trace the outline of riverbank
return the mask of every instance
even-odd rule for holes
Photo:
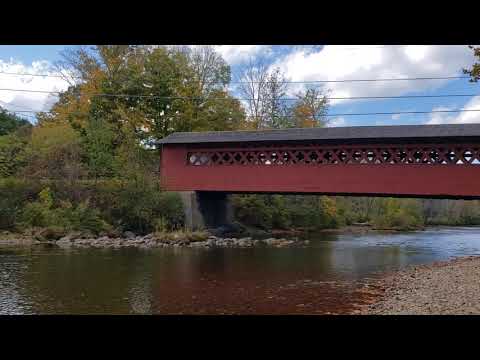
[[[305,240],[312,233],[349,234],[362,234],[379,232],[384,233],[394,233],[406,230],[394,229],[377,229],[370,225],[359,224],[330,229],[313,230],[309,229],[291,229],[287,230],[273,229],[269,231],[263,231],[246,228],[242,231],[230,232],[225,232],[221,229],[213,229],[209,231],[178,231],[159,233],[153,233],[145,235],[137,235],[129,231],[119,234],[106,234],[94,235],[88,232],[73,232],[67,233],[47,228],[39,228],[31,229],[23,233],[14,233],[6,231],[0,232],[0,245],[10,245],[27,246],[38,245],[68,247],[105,247],[109,248],[130,247],[150,248],[159,247],[248,247],[265,245],[279,247],[309,244],[309,240]]]
[[[308,245],[310,240],[303,240],[296,237],[290,238],[276,238],[272,237],[261,239],[254,239],[251,237],[243,237],[239,238],[231,237],[221,237],[215,236],[207,232],[188,232],[154,233],[143,236],[137,236],[131,232],[126,232],[123,237],[116,237],[102,236],[96,237],[81,232],[71,233],[58,238],[53,237],[51,233],[44,231],[40,231],[32,236],[3,232],[0,236],[0,245],[39,246],[57,246],[63,248],[85,248],[89,247],[96,248],[112,248],[135,247],[147,249],[147,248],[170,247],[191,247],[199,248],[222,247],[237,247],[241,248],[257,246],[263,246],[282,247]]]
[[[352,313],[371,315],[425,315],[442,314],[463,315],[480,314],[480,256],[458,258],[448,261],[419,266],[413,266],[408,269],[388,274],[371,284],[366,286],[364,290],[360,291],[360,295],[368,298],[361,310],[356,310]]]

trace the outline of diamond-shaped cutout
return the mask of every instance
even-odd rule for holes
[[[249,152],[246,156],[247,163],[256,163],[256,159],[257,159],[255,155],[254,154],[254,153]]]
[[[381,156],[384,163],[388,163],[392,157],[392,156],[389,150],[382,150],[381,152]]]
[[[397,152],[397,157],[399,161],[403,163],[407,161],[407,157],[408,157],[407,153],[404,151],[401,150]]]
[[[358,150],[355,150],[352,155],[352,159],[356,162],[359,162],[361,160],[362,156],[362,152]]]
[[[317,152],[316,151],[312,151],[308,153],[308,158],[309,158],[311,162],[318,162],[319,157]]]
[[[337,152],[337,156],[340,162],[342,163],[346,163],[348,156],[348,154],[343,150],[341,150]]]
[[[196,154],[190,154],[189,158],[188,159],[190,164],[195,164],[197,160],[197,158]]]
[[[207,154],[201,154],[200,158],[199,159],[199,163],[203,165],[208,163],[209,162],[209,158],[208,158]]]
[[[470,150],[465,150],[462,155],[463,155],[463,158],[467,161],[465,162],[471,163],[473,160],[474,156],[472,151]]]
[[[428,153],[428,158],[430,163],[436,163],[440,161],[440,157],[439,153],[435,150],[433,150]]]
[[[297,160],[297,161],[302,162],[305,160],[305,156],[303,152],[301,151],[296,151],[298,152],[294,153],[295,157]]]
[[[276,163],[279,159],[278,153],[276,152],[271,152],[270,155],[270,159],[272,163]]]
[[[260,161],[260,163],[265,164],[267,161],[266,154],[262,152],[258,154],[258,158]]]
[[[422,151],[418,150],[417,150],[413,152],[413,156],[412,156],[415,163],[417,163],[422,162],[424,154]]]
[[[332,159],[333,156],[331,152],[330,151],[326,151],[323,156],[323,158],[327,161],[325,162],[330,163]]]
[[[446,154],[445,153],[445,157],[449,163],[456,163],[457,159],[457,157],[455,151],[451,150],[448,150]]]
[[[373,151],[369,150],[368,150],[366,154],[366,157],[369,162],[373,162],[375,159],[375,155]]]

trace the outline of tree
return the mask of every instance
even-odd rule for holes
[[[199,47],[192,50],[175,47],[105,46],[90,48],[81,48],[66,54],[64,61],[57,66],[64,66],[63,73],[73,73],[82,79],[80,83],[73,86],[70,94],[59,100],[58,107],[54,107],[54,116],[66,113],[75,114],[67,120],[75,127],[84,130],[87,125],[88,119],[94,117],[109,122],[118,137],[115,141],[117,147],[127,135],[123,131],[133,131],[142,146],[155,148],[156,141],[176,131],[212,130],[221,127],[222,123],[228,127],[236,126],[237,120],[243,117],[243,112],[238,102],[227,93],[224,88],[230,80],[230,68],[221,57],[212,47]]]
[[[15,174],[18,169],[21,165],[21,155],[24,150],[25,142],[19,137],[12,134],[0,136],[0,178],[9,177]]]
[[[265,63],[261,61],[251,62],[245,67],[240,77],[241,83],[239,89],[240,95],[245,98],[248,119],[252,124],[251,128],[258,129],[275,129],[297,127],[317,127],[326,125],[326,115],[328,108],[328,99],[322,90],[313,88],[300,92],[296,94],[297,100],[293,104],[284,99],[287,94],[287,82],[285,76],[279,68],[269,69]]]
[[[0,136],[9,134],[22,127],[29,127],[31,126],[28,121],[17,116],[0,107]]]
[[[321,89],[311,88],[303,92],[301,92],[296,95],[298,99],[291,109],[291,113],[293,118],[293,125],[296,127],[323,127],[327,122],[326,116],[328,109],[328,99]]]
[[[197,46],[193,48],[175,48],[179,53],[187,55],[188,63],[187,77],[183,89],[185,98],[178,102],[181,109],[177,117],[178,121],[181,126],[181,131],[214,131],[239,129],[245,117],[244,111],[239,101],[228,93],[227,86],[231,79],[230,67],[212,46]]]
[[[86,155],[86,160],[90,177],[96,180],[100,178],[110,177],[116,174],[115,169],[115,153],[114,144],[116,136],[114,130],[109,123],[95,116],[92,116],[85,130],[85,135],[82,139],[81,143]]]
[[[198,88],[199,94],[205,97],[208,97],[212,91],[216,91],[220,90],[230,83],[231,79],[231,72],[230,67],[222,57],[215,50],[212,46],[197,46],[192,49],[184,50],[188,57],[192,69],[193,75],[191,80]]]
[[[48,179],[57,179],[73,181],[85,177],[86,173],[82,161],[84,154],[80,143],[81,139],[79,135],[71,128],[69,124],[48,123],[40,123],[33,128],[30,141],[25,148],[25,152],[22,158],[25,164],[20,173],[22,175],[27,178]]]
[[[22,157],[27,143],[29,139],[32,126],[29,122],[21,118],[2,109],[0,109],[0,177],[6,177],[13,176],[23,164]]]
[[[254,62],[251,58],[249,62],[245,67],[239,78],[240,82],[240,85],[238,89],[241,97],[245,98],[248,121],[250,121],[255,129],[263,129],[268,127],[268,115],[267,111],[268,89],[269,74],[267,65],[259,60]]]
[[[470,45],[469,48],[473,50],[474,55],[477,59],[477,62],[474,63],[470,69],[463,69],[464,74],[467,74],[471,76],[470,82],[477,82],[480,78],[480,47],[475,47]]]
[[[285,100],[282,99],[286,96],[286,90],[287,86],[285,78],[279,68],[274,68],[270,73],[267,79],[265,90],[266,88],[264,103],[265,112],[267,117],[266,121],[266,127],[276,129],[291,127],[291,120],[288,116],[288,107]]]

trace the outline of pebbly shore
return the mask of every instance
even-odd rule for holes
[[[405,270],[386,275],[374,283],[376,290],[375,300],[370,305],[366,305],[361,311],[355,313],[378,315],[457,315],[480,314],[480,257],[464,257],[442,262],[419,266],[413,266]]]

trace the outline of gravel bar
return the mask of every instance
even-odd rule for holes
[[[360,313],[365,314],[406,315],[436,315],[440,314],[451,315],[461,315],[480,314],[480,256],[458,258],[444,262],[437,262],[432,264],[412,267],[402,271],[387,275],[377,282],[377,286],[382,290],[378,292],[376,301],[366,306]]]

